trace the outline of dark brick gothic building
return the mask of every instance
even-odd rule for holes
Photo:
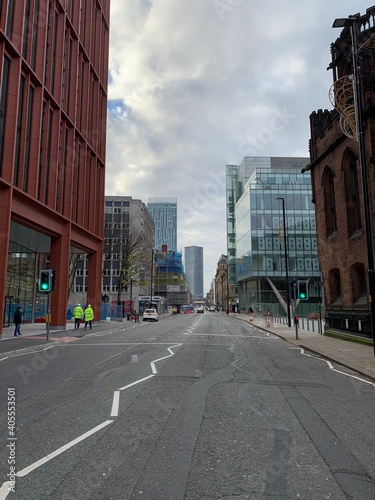
[[[318,251],[324,287],[326,327],[372,336],[371,325],[368,261],[362,183],[362,172],[359,157],[359,144],[357,140],[353,88],[353,67],[351,27],[343,27],[339,38],[331,45],[332,61],[328,69],[333,71],[333,84],[330,98],[336,109],[313,112],[310,117],[311,134],[310,145],[311,164],[304,170],[310,170],[312,183],[313,200],[316,208]],[[362,83],[361,87],[363,107],[362,111],[367,164],[371,219],[374,223],[375,205],[375,65],[375,5],[363,15],[357,15],[354,22],[357,35],[359,60]]]

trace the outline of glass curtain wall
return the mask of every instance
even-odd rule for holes
[[[8,264],[6,290],[6,303],[4,312],[3,323],[6,326],[13,323],[13,315],[17,306],[21,307],[23,315],[23,320],[27,322],[31,322],[34,314],[34,300],[36,280],[37,258],[37,254],[15,243],[10,242],[10,251],[8,257]],[[44,297],[40,299],[44,304]],[[37,302],[35,309],[39,308]]]
[[[244,187],[244,191],[236,206],[235,217],[236,222],[237,276],[239,287],[241,310],[249,307],[262,312],[270,310],[275,314],[284,314],[284,310],[279,302],[271,285],[270,279],[282,296],[286,297],[286,280],[285,243],[287,248],[289,283],[293,279],[310,279],[310,303],[299,303],[298,314],[304,314],[316,309],[313,283],[320,278],[320,270],[317,252],[317,243],[314,206],[311,202],[311,190],[310,179],[293,169],[264,169],[258,168]],[[282,202],[276,198],[284,198],[286,227],[284,232]],[[286,243],[284,236],[286,231]]]

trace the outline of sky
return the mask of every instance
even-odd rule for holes
[[[226,231],[225,164],[239,164],[244,156],[309,156],[308,143],[310,138],[309,117],[314,110],[332,108],[328,95],[333,73],[326,70],[331,60],[330,45],[340,34],[341,30],[332,28],[333,19],[364,12],[373,4],[358,0],[290,0],[283,2],[275,0],[111,0],[106,175],[106,196],[130,196],[147,204],[150,197],[176,197],[178,205],[178,226],[177,249],[183,253],[186,246],[202,246],[204,254],[204,294],[209,291],[220,255],[227,253]]]

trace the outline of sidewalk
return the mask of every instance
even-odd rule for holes
[[[274,322],[272,326],[266,327],[264,317],[256,317],[250,322],[247,314],[231,314],[231,316],[246,322],[252,324],[261,329],[272,333],[299,347],[321,356],[326,359],[340,364],[372,379],[375,380],[375,356],[373,347],[352,342],[329,337],[300,328],[298,330],[298,341],[296,338],[296,334],[294,325],[290,328],[286,325]]]
[[[74,322],[67,322],[65,330],[54,330],[50,327],[47,341],[47,329],[45,323],[22,324],[21,329],[22,336],[18,337],[14,337],[14,325],[3,328],[3,332],[0,336],[0,360],[3,355],[23,350],[34,350],[43,345],[50,345],[54,343],[63,343],[76,341],[88,335],[110,330],[116,330],[122,328],[128,328],[135,325],[134,321],[118,321],[94,323],[92,329],[84,330],[84,323],[82,323],[79,329],[74,329]]]

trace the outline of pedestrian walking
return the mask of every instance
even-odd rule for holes
[[[73,315],[75,322],[74,328],[77,329],[80,327],[80,323],[82,318],[84,317],[83,310],[80,304],[76,304],[78,305],[73,309]]]
[[[86,308],[84,312],[85,326],[84,328],[86,329],[89,324],[90,329],[92,329],[92,321],[94,318],[94,313],[92,308],[90,304],[86,307]]]
[[[20,326],[22,322],[22,315],[21,308],[22,307],[18,306],[14,314],[14,322],[15,326],[14,335],[15,337],[20,336],[22,335],[20,331]]]

